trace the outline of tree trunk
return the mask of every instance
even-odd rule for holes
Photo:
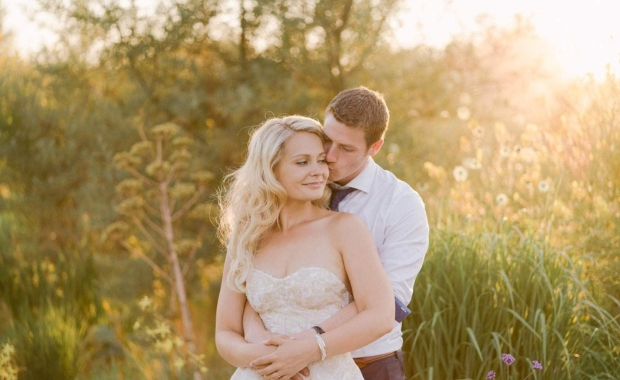
[[[160,208],[164,225],[164,230],[167,242],[171,262],[174,275],[175,289],[178,298],[184,329],[184,337],[189,351],[191,355],[196,355],[196,348],[192,322],[184,284],[184,281],[177,254],[174,245],[174,232],[172,226],[172,211],[168,200],[167,187],[167,183],[163,182],[159,184],[160,190]],[[202,380],[200,372],[197,370],[194,371],[194,380]]]

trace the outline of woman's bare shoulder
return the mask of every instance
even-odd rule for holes
[[[331,212],[332,215],[328,216],[329,220],[329,226],[330,230],[340,236],[344,234],[350,235],[351,234],[365,234],[370,233],[365,223],[359,217],[354,214],[345,212]]]

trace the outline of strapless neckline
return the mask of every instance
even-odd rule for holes
[[[310,267],[301,267],[295,271],[281,278],[280,277],[276,277],[264,271],[257,268],[253,268],[254,271],[259,273],[272,279],[278,281],[284,281],[294,277],[305,271],[318,270],[327,273],[337,280],[340,283],[346,287],[344,283],[336,274],[331,271],[321,267],[312,266]]]

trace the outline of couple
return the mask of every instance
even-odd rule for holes
[[[361,380],[404,379],[401,322],[408,311],[405,305],[411,301],[414,280],[420,270],[428,245],[428,226],[423,203],[418,194],[392,174],[378,166],[371,157],[380,151],[390,115],[382,95],[363,87],[340,92],[328,106],[323,127],[313,119],[297,116],[270,119],[258,128],[251,136],[246,163],[228,177],[222,203],[220,230],[226,242],[227,252],[216,315],[216,344],[221,357],[238,367],[232,378],[237,380],[266,379],[357,379]]]

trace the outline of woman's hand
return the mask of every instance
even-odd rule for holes
[[[257,373],[270,379],[301,379],[298,373],[308,376],[310,372],[307,367],[309,364],[320,359],[321,357],[320,349],[314,339],[307,339],[303,340],[289,339],[282,336],[275,336],[264,342],[265,345],[274,346],[278,348],[272,353],[252,361],[250,365]]]

